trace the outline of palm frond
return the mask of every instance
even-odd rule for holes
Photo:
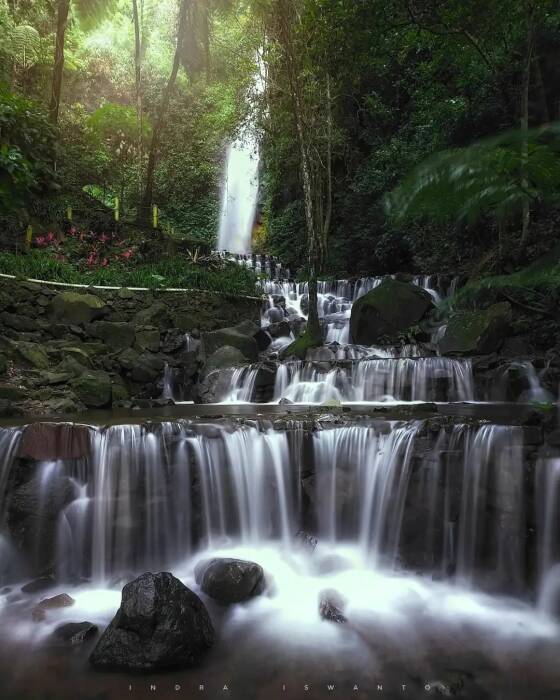
[[[524,203],[557,196],[560,186],[560,124],[553,124],[543,128],[526,131],[519,129],[477,142],[466,148],[450,149],[433,155],[414,169],[411,173],[386,199],[386,208],[391,217],[398,221],[425,216],[440,221],[455,219],[472,225],[483,216],[490,214],[502,220],[514,214]]]

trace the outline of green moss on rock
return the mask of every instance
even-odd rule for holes
[[[488,309],[470,312],[464,311],[457,312],[450,317],[443,336],[438,344],[441,354],[484,354],[498,350],[502,343],[507,331],[511,317],[511,308],[509,302],[503,302],[492,305]]]
[[[433,307],[433,301],[431,295],[419,286],[387,277],[382,283],[356,301],[352,308],[350,326],[351,339],[356,344],[371,345],[388,336],[395,336],[417,325],[428,313]]]
[[[284,349],[281,355],[282,359],[292,356],[296,357],[301,360],[305,360],[307,355],[308,350],[322,346],[322,341],[312,337],[309,334],[305,333],[298,338]]]

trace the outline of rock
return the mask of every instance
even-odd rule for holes
[[[350,323],[350,334],[353,343],[364,345],[373,345],[385,337],[395,336],[418,324],[434,306],[432,298],[428,292],[416,285],[387,278],[382,283],[356,301],[352,307]]]
[[[136,345],[142,350],[153,352],[158,352],[160,347],[160,330],[156,327],[151,327],[141,327],[136,330]]]
[[[29,397],[29,391],[23,387],[18,386],[10,384],[0,384],[0,399],[4,399],[10,401],[18,401],[23,400]]]
[[[102,407],[108,405],[111,400],[112,385],[110,375],[103,371],[85,371],[83,374],[72,381],[71,385],[78,398],[88,407]]]
[[[96,296],[89,294],[85,294],[72,291],[66,291],[55,296],[52,302],[52,309],[55,317],[65,319],[73,323],[88,323],[104,315],[106,307],[105,302]]]
[[[93,336],[102,339],[105,344],[109,346],[112,350],[121,350],[131,347],[135,341],[135,329],[134,324],[125,322],[98,321],[91,325],[91,331]]]
[[[90,622],[85,621],[78,623],[68,623],[58,626],[54,631],[51,638],[54,643],[61,643],[65,645],[76,646],[81,644],[97,635],[98,631],[98,627]]]
[[[264,572],[261,566],[253,562],[236,559],[224,558],[217,558],[200,562],[195,569],[195,579],[205,593],[222,604],[239,603],[261,594],[264,590],[265,586]]]
[[[167,328],[171,325],[171,321],[168,307],[162,302],[154,302],[151,306],[138,312],[135,317],[135,321],[137,325],[150,326],[156,326],[160,328]]]
[[[81,425],[69,423],[32,423],[26,426],[23,432],[18,449],[18,456],[39,461],[49,461],[84,458],[90,455],[91,447],[91,433],[88,427]]]
[[[113,619],[102,635],[90,657],[91,664],[96,668],[147,671],[177,667],[186,667],[198,663],[203,655],[213,645],[215,633],[208,612],[199,597],[170,573],[146,573],[123,587],[121,605]]]
[[[312,535],[306,532],[301,530],[296,533],[295,538],[295,543],[298,548],[307,550],[309,553],[313,553],[316,548],[318,543],[318,539]]]
[[[12,592],[12,588],[8,586],[3,588],[0,591],[0,595],[7,595],[11,593]]]
[[[58,609],[74,605],[75,600],[68,595],[64,593],[50,598],[43,599],[38,605],[33,608],[32,615],[33,620],[37,621],[41,621],[45,619],[47,610]]]
[[[172,329],[167,331],[163,340],[162,345],[162,351],[167,354],[174,353],[183,348],[185,344],[185,336],[182,332],[177,329]]]
[[[206,375],[216,370],[230,368],[240,366],[247,364],[247,360],[240,350],[231,346],[224,346],[213,352],[206,360],[203,370],[203,374]]]
[[[55,586],[56,582],[52,574],[47,576],[43,576],[35,579],[21,588],[21,592],[28,594],[32,594],[46,590]]]
[[[237,348],[248,361],[258,361],[258,348],[257,343],[253,337],[243,332],[237,327],[226,328],[204,333],[202,337],[204,352],[206,356],[210,356],[217,350],[226,346]]]
[[[7,370],[8,364],[7,358],[2,354],[0,352],[0,374],[5,374]]]
[[[35,343],[20,341],[14,344],[18,352],[29,364],[38,369],[48,369],[50,363],[46,352],[43,347]]]
[[[331,588],[320,593],[319,606],[319,614],[322,619],[340,624],[346,623],[347,619],[343,613],[346,606],[346,603],[343,597],[336,591]]]
[[[483,310],[470,312],[466,311],[457,312],[450,317],[443,335],[438,344],[439,349],[442,354],[467,354],[481,355],[498,350],[507,332],[511,318],[511,308],[509,302],[501,302]]]
[[[119,354],[118,358],[118,362],[121,367],[125,370],[130,371],[135,367],[138,361],[139,355],[135,350],[131,349],[127,349]]]
[[[305,333],[279,352],[279,358],[284,359],[291,357],[296,357],[301,360],[305,360],[309,351],[322,345],[322,340],[315,340]]]
[[[267,331],[263,329],[259,329],[259,331],[253,336],[257,344],[259,352],[266,350],[270,345],[272,343],[272,339],[270,335]]]
[[[125,300],[129,300],[134,298],[135,294],[135,292],[134,291],[127,288],[120,288],[117,293],[118,298]]]
[[[7,327],[17,331],[33,331],[37,330],[37,325],[35,321],[21,314],[14,314],[7,312],[2,312],[0,315],[0,323],[4,324]]]
[[[161,374],[164,368],[164,362],[161,357],[150,354],[144,354],[139,356],[134,367],[132,369],[132,377],[133,381],[141,383],[147,383],[155,381]]]
[[[19,520],[19,516],[31,516],[43,519],[56,518],[62,509],[74,499],[75,491],[71,479],[65,476],[53,475],[46,479],[43,474],[37,473],[34,477],[14,490],[8,503],[8,512],[10,520]]]

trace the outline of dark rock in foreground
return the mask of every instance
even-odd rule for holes
[[[347,619],[344,614],[345,602],[341,595],[337,591],[330,589],[324,591],[320,593],[319,608],[319,614],[322,619],[340,624],[346,623]]]
[[[264,572],[261,566],[253,562],[229,558],[217,558],[200,562],[195,569],[195,579],[205,593],[219,602],[223,604],[239,603],[261,594],[264,590],[265,586]]]
[[[96,668],[147,671],[177,667],[184,667],[196,664],[213,643],[215,634],[208,612],[199,597],[171,574],[163,572],[158,574],[146,573],[129,583],[123,588],[121,606],[101,637],[90,657],[91,664]]]
[[[81,644],[97,635],[98,631],[97,626],[90,622],[85,621],[78,623],[68,623],[58,626],[54,631],[52,635],[52,641],[55,643],[73,646]]]

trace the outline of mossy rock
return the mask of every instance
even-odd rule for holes
[[[146,350],[154,353],[159,351],[160,343],[160,330],[156,327],[139,327],[136,331],[136,345],[142,350]]]
[[[258,360],[258,346],[256,341],[252,336],[247,334],[245,327],[231,327],[205,333],[202,336],[204,352],[208,356],[212,355],[217,349],[227,346],[237,348],[243,355],[248,360],[253,362]]]
[[[6,357],[2,354],[0,354],[0,375],[6,373],[8,366],[8,362]]]
[[[131,347],[135,341],[135,331],[134,324],[125,322],[112,322],[103,320],[95,322],[92,326],[92,334],[96,337],[102,339],[105,344],[113,350],[121,350]]]
[[[72,291],[67,291],[59,294],[52,300],[52,309],[55,317],[64,319],[72,323],[89,323],[93,320],[103,316],[106,308],[106,303],[101,299],[91,294],[85,294]]]
[[[39,345],[35,343],[21,341],[16,343],[15,344],[16,348],[19,353],[29,364],[38,369],[48,369],[50,365],[48,356],[45,350]]]
[[[112,394],[112,384],[110,375],[103,371],[86,371],[78,377],[72,382],[72,387],[76,395],[86,406],[95,408],[104,407],[110,403]]]
[[[484,310],[470,312],[466,311],[457,312],[450,317],[443,335],[438,344],[439,349],[442,354],[461,354],[468,355],[485,354],[498,350],[502,344],[507,333],[511,319],[511,305],[507,302],[502,302],[493,305]]]
[[[382,283],[360,298],[353,304],[350,323],[350,335],[354,343],[364,345],[372,345],[386,338],[394,337],[417,325],[434,307],[433,300],[430,294],[419,286],[387,277]]]
[[[281,353],[280,357],[283,359],[290,357],[296,357],[301,360],[305,360],[309,349],[310,350],[322,346],[322,341],[318,339],[315,339],[306,333],[302,335],[284,349]]]

